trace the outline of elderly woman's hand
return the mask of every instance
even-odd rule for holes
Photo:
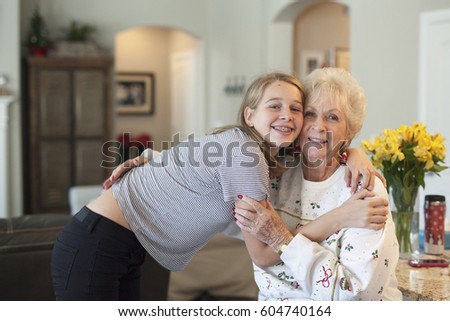
[[[251,234],[260,241],[268,245],[277,252],[279,251],[280,245],[293,238],[292,235],[283,222],[270,203],[271,202],[267,202],[267,208],[263,207],[260,203],[249,197],[243,196],[240,200],[250,205],[251,210],[246,209],[237,202],[235,210],[235,215],[236,223],[242,230]]]

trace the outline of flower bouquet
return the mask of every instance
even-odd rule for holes
[[[412,225],[419,223],[413,221],[413,216],[418,214],[414,210],[419,186],[425,187],[425,173],[429,172],[437,174],[448,167],[442,165],[444,161],[446,150],[443,137],[439,134],[429,135],[424,124],[415,122],[411,127],[403,125],[396,129],[385,129],[380,136],[376,136],[373,143],[366,140],[362,141],[362,148],[369,154],[374,165],[381,170],[386,179],[388,188],[392,194],[392,198],[396,208],[396,233],[399,243],[401,256],[413,252],[411,241],[411,233]]]

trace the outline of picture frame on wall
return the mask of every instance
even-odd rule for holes
[[[115,75],[114,88],[114,100],[116,112],[119,114],[154,114],[154,96],[155,78],[153,73],[119,73]]]
[[[310,73],[315,69],[320,68],[324,65],[326,58],[325,51],[317,50],[303,50],[300,52],[299,75],[301,81]]]

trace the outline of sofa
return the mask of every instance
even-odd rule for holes
[[[62,228],[72,217],[68,214],[35,214],[9,219],[0,219],[0,300],[17,301],[27,300],[40,301],[48,301],[55,300],[52,285],[50,267],[51,252],[55,241]],[[169,280],[169,272],[162,267],[148,255],[142,268],[141,291],[143,300],[166,300]]]
[[[258,288],[254,280],[252,262],[246,248],[244,241],[239,239],[222,234],[217,234],[198,252],[184,270],[179,272],[171,272],[168,291],[168,300],[184,301],[189,300],[219,301],[238,300],[254,301],[258,299]]]

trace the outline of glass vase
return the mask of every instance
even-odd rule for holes
[[[392,212],[395,223],[396,234],[399,245],[399,253],[400,259],[408,259],[415,256],[419,253],[419,211],[394,211]]]
[[[418,186],[409,187],[401,186],[391,186],[392,198],[396,208],[396,211],[392,211],[393,217],[395,224],[396,234],[399,245],[399,252],[400,259],[407,259],[419,255],[419,212],[416,208],[416,202],[418,191]]]

